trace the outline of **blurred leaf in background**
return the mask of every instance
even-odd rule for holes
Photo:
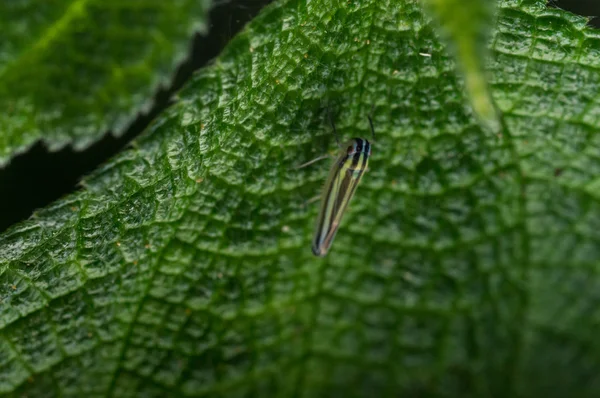
[[[438,25],[442,34],[444,34],[455,54],[464,74],[465,90],[474,111],[485,127],[489,128],[492,132],[497,133],[501,127],[498,113],[493,103],[485,72],[485,64],[488,54],[487,43],[489,39],[490,28],[494,23],[496,0],[423,0],[428,4],[435,19],[434,24]]]
[[[600,35],[583,18],[548,7],[540,0],[505,0],[498,3],[497,22],[491,28],[487,83],[501,123],[497,134],[482,126],[464,89],[466,69],[458,72],[462,54],[448,51],[438,31],[418,0],[352,2],[284,0],[269,6],[229,44],[214,64],[197,73],[179,94],[177,103],[164,111],[135,143],[84,180],[83,189],[45,208],[0,236],[0,390],[12,396],[269,396],[596,397],[600,394],[598,324],[600,232],[600,107],[596,99],[600,81]],[[292,168],[337,147],[325,118],[329,107],[343,136],[369,136],[367,115],[372,108],[377,136],[370,165],[327,258],[312,257],[309,243],[318,209],[306,203],[321,187],[328,165]]]
[[[205,18],[208,8],[208,0],[146,1],[127,1],[65,0],[51,1],[24,0],[0,2],[0,110],[0,166],[4,165],[16,154],[24,151],[38,140],[42,140],[52,151],[71,143],[76,149],[83,149],[99,139],[110,130],[118,136],[138,112],[147,111],[152,102],[152,96],[160,85],[169,84],[176,68],[187,54],[190,40],[196,31],[206,31]]]

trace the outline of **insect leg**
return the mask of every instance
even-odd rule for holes
[[[331,158],[332,156],[328,154],[325,154],[307,162],[300,165],[294,167],[294,169],[298,169],[303,168],[319,161],[327,158]]]
[[[340,146],[341,148],[341,144],[340,142],[338,133],[329,108],[327,108],[328,117],[331,125],[332,126],[335,138],[339,148]]]
[[[318,195],[311,198],[304,202],[304,203],[303,207],[305,208],[312,204],[317,202],[321,199],[321,195]]]
[[[373,140],[375,139],[375,133],[372,118],[373,111],[374,109],[374,103],[371,108],[370,113],[367,115],[369,122]]]

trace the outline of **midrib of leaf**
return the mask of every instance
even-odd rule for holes
[[[129,346],[133,328],[139,317],[144,303],[149,294],[153,282],[157,271],[157,264],[161,261],[163,254],[163,248],[156,253],[156,261],[151,271],[148,283],[144,289],[143,297],[137,305],[131,322],[126,332],[122,348],[118,357],[118,361],[112,374],[106,396],[110,397],[114,396],[114,392],[116,385],[117,379],[121,370],[126,357],[127,350]],[[175,233],[173,230],[173,233],[166,243],[165,247],[169,244]]]
[[[573,293],[587,298],[595,289],[584,289],[556,263],[566,252],[557,243],[540,250],[544,242],[571,238],[574,232],[561,206],[570,204],[580,230],[591,227],[599,212],[597,200],[571,204],[580,193],[576,185],[593,181],[594,124],[582,125],[590,134],[577,159],[591,164],[575,178],[561,152],[552,152],[551,160],[570,177],[570,188],[547,203],[538,183],[549,192],[564,183],[551,175],[539,154],[549,150],[575,151],[568,141],[554,149],[542,145],[548,117],[532,116],[526,130],[517,126],[523,115],[512,113],[508,104],[514,89],[505,87],[505,80],[516,79],[522,89],[519,100],[525,115],[536,81],[511,71],[520,58],[501,53],[508,39],[498,31],[493,45],[492,88],[507,123],[502,137],[483,133],[469,113],[453,72],[453,64],[423,20],[417,2],[390,2],[387,7],[324,1],[307,3],[292,0],[271,6],[229,46],[216,65],[199,73],[181,93],[179,103],[162,115],[138,143],[86,181],[86,189],[38,215],[29,225],[38,225],[38,234],[28,233],[26,223],[4,235],[3,252],[9,278],[25,272],[35,284],[46,278],[66,289],[44,294],[54,298],[20,308],[20,319],[10,319],[3,330],[23,361],[32,330],[43,330],[38,308],[44,306],[50,323],[82,296],[111,303],[112,313],[96,318],[106,307],[88,307],[81,317],[108,335],[87,352],[46,365],[44,354],[35,362],[41,369],[31,384],[23,384],[17,392],[32,395],[49,378],[62,388],[58,371],[78,371],[73,387],[84,389],[97,370],[75,366],[78,360],[88,361],[110,342],[125,344],[122,350],[92,363],[111,365],[110,391],[122,397],[150,393],[290,395],[323,396],[335,394],[395,396],[399,393],[439,396],[539,393],[545,386],[528,374],[538,372],[559,383],[564,374],[584,374],[588,362],[554,361],[551,371],[543,368],[551,355],[571,356],[584,330],[595,331],[593,320],[576,301],[570,310],[578,322],[566,323],[566,341],[554,345],[542,328],[559,329],[549,320]],[[317,167],[293,173],[291,167],[323,153],[334,141],[322,117],[326,105],[335,109],[338,129],[343,136],[368,134],[366,115],[373,104],[378,135],[370,169],[351,206],[329,258],[314,260],[308,244],[316,210],[303,205],[317,190],[326,170]],[[64,257],[61,241],[53,241],[61,226],[76,225],[77,246],[70,255],[88,271],[89,279],[80,282],[48,274],[35,275],[24,263],[45,264],[45,256]],[[512,14],[544,24],[544,10],[502,5],[500,18],[509,21],[522,33]],[[598,243],[592,234],[577,238],[588,250],[580,253],[592,270],[597,264]],[[553,66],[533,50],[526,59],[532,72]],[[555,134],[556,140],[579,139],[564,117]],[[583,383],[556,385],[592,397],[596,387]],[[182,361],[183,371],[170,385],[171,358]],[[16,292],[4,291],[4,298],[15,304],[22,293],[20,285]],[[560,275],[558,286],[569,294],[549,294],[556,284],[548,275]],[[585,271],[580,258],[571,258],[572,273]],[[431,60],[413,55],[422,46],[431,50]],[[598,349],[590,342],[591,363],[598,362]],[[409,33],[390,29],[401,20]],[[540,228],[549,215],[554,229]],[[192,349],[205,343],[211,347],[198,353]],[[593,286],[598,277],[590,277],[584,282]],[[564,96],[562,85],[550,86]],[[70,260],[55,261],[66,269]],[[527,145],[540,149],[529,154]]]

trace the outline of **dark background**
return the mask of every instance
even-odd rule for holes
[[[110,134],[84,151],[76,152],[68,148],[55,152],[48,152],[43,144],[36,144],[28,151],[14,158],[4,169],[0,169],[0,233],[17,222],[28,218],[36,208],[44,207],[63,196],[76,190],[78,181],[118,152],[134,138],[141,133],[153,118],[168,105],[170,96],[184,84],[193,71],[204,66],[221,51],[230,39],[270,1],[266,0],[235,0],[217,4],[210,13],[211,26],[207,37],[196,36],[193,42],[189,59],[179,69],[171,87],[159,91],[155,97],[155,103],[150,113],[138,117],[120,138],[115,138]],[[551,0],[549,5],[565,9],[580,15],[593,16],[600,15],[600,0]],[[600,28],[600,18],[591,21],[592,25]]]

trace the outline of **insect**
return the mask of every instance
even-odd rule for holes
[[[371,154],[371,145],[368,140],[361,138],[354,138],[342,145],[338,156],[331,168],[322,193],[320,212],[316,224],[315,232],[312,244],[312,250],[315,255],[321,257],[326,255],[330,248],[338,229],[343,215],[367,167],[369,158]],[[368,118],[373,138],[375,134],[370,114]],[[333,121],[330,117],[333,130],[339,145],[339,139]]]

